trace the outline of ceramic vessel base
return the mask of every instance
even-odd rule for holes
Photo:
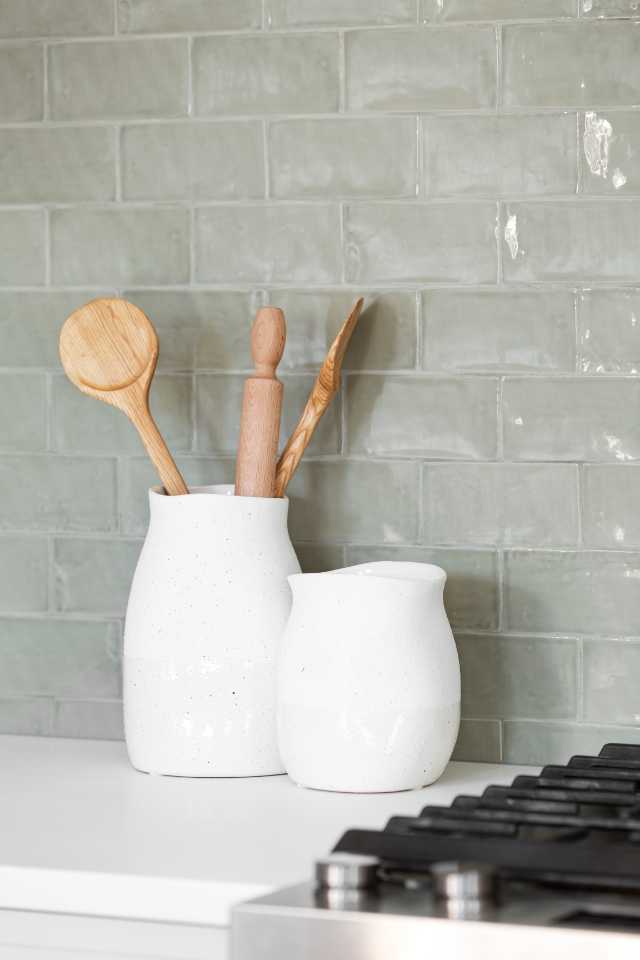
[[[126,742],[131,763],[138,771],[173,776],[204,777],[239,777],[283,774],[284,770],[276,747],[272,729],[275,710],[274,666],[272,662],[217,661],[204,657],[195,663],[180,663],[174,660],[124,657],[124,669]]]
[[[280,703],[279,708],[279,738],[280,748],[289,776],[299,785],[314,789],[334,792],[357,793],[399,792],[421,788],[436,781],[443,773],[448,763],[458,735],[460,718],[460,702],[445,707],[412,709],[400,712],[380,710],[354,711],[347,717],[338,712],[298,705]],[[306,749],[300,750],[300,731],[304,731]]]

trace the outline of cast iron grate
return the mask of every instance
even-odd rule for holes
[[[427,805],[417,817],[393,817],[382,831],[351,829],[339,840],[334,851],[377,856],[388,871],[425,872],[431,863],[441,861],[474,861],[493,865],[504,878],[581,887],[640,890],[640,745],[614,744],[606,744],[597,757],[573,756],[567,765],[546,765],[537,776],[517,776],[510,787],[488,786],[480,797],[458,796],[449,807]]]

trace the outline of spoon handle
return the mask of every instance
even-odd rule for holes
[[[318,378],[315,383],[299,421],[287,442],[277,463],[275,478],[274,496],[278,498],[283,497],[287,486],[296,470],[318,424],[329,404],[331,397],[323,390]]]
[[[142,408],[129,410],[129,415],[137,429],[150,458],[157,470],[163,485],[168,495],[185,495],[189,493],[187,486],[171,455],[163,438],[158,429],[148,408]]]
[[[359,297],[335,338],[326,356],[299,421],[290,436],[276,465],[274,497],[283,497],[288,484],[296,470],[318,424],[339,389],[341,372],[344,356],[351,337],[360,316],[364,300]]]

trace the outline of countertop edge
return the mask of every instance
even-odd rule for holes
[[[231,910],[238,902],[269,894],[275,887],[241,882],[200,881],[144,875],[125,876],[120,874],[2,865],[0,869],[0,903],[2,908],[107,917],[113,919],[143,919],[151,921],[226,927],[230,926]]]

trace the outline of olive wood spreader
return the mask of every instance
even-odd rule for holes
[[[168,494],[183,495],[189,491],[153,419],[149,407],[149,389],[157,362],[159,350],[157,333],[144,312],[128,301],[118,298],[93,300],[77,310],[67,318],[60,333],[59,344],[60,357],[67,376],[82,392],[116,407],[126,414],[135,426]]]
[[[251,334],[251,349],[256,371],[245,381],[236,467],[235,490],[236,496],[244,496],[272,498],[274,494],[276,466],[283,392],[283,386],[276,376],[276,368],[282,356],[286,337],[286,326],[283,311],[274,307],[263,307],[257,311]]]
[[[339,389],[342,366],[346,350],[361,313],[364,301],[359,297],[335,338],[324,361],[299,421],[288,440],[277,463],[275,485],[275,497],[282,497],[302,457],[321,418]]]

